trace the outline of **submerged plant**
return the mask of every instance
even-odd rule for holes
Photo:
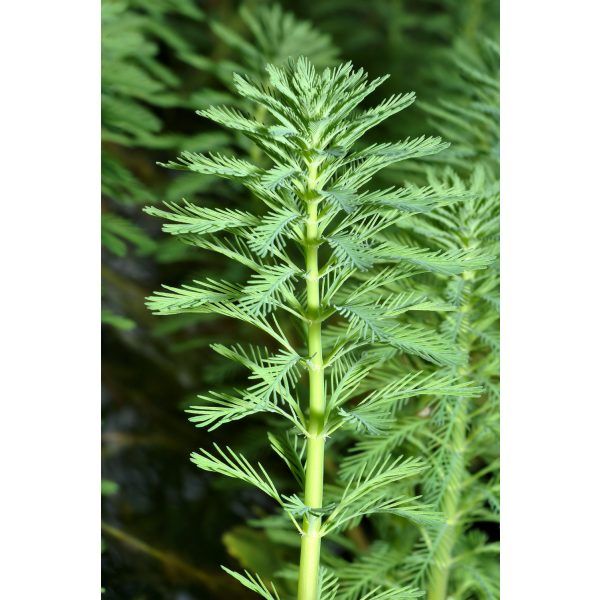
[[[167,167],[226,178],[245,186],[264,207],[260,212],[196,206],[190,203],[146,208],[148,213],[166,220],[163,230],[202,250],[218,253],[248,268],[249,276],[245,284],[210,279],[157,292],[147,302],[154,314],[216,313],[257,327],[257,344],[250,346],[213,344],[213,350],[250,370],[248,387],[234,395],[214,392],[202,397],[202,404],[188,409],[196,426],[212,429],[250,415],[267,412],[280,420],[267,434],[272,450],[283,459],[297,483],[297,490],[280,490],[266,470],[228,447],[194,452],[191,460],[202,469],[239,479],[258,488],[273,500],[300,535],[297,597],[302,600],[335,599],[339,584],[334,563],[329,571],[321,566],[321,541],[355,525],[366,515],[390,513],[419,524],[435,523],[440,516],[413,493],[398,493],[397,483],[421,475],[428,465],[417,457],[379,457],[373,462],[354,461],[339,477],[329,476],[326,487],[324,463],[329,449],[342,427],[379,436],[398,407],[415,396],[470,397],[479,391],[459,374],[435,369],[435,365],[459,366],[464,360],[450,338],[411,317],[416,313],[455,308],[424,292],[413,280],[426,271],[451,275],[483,267],[487,259],[470,247],[431,251],[404,239],[394,226],[404,219],[462,200],[466,193],[443,187],[399,187],[370,191],[364,188],[380,170],[396,162],[436,153],[447,145],[438,138],[423,137],[354,148],[361,135],[414,102],[414,94],[399,94],[363,111],[358,105],[384,81],[384,77],[368,81],[367,74],[348,63],[319,73],[306,58],[282,67],[268,65],[268,85],[237,74],[234,79],[237,93],[269,114],[272,124],[265,124],[233,107],[209,107],[200,114],[251,139],[268,159],[269,167],[231,156],[185,152]],[[412,355],[431,367],[424,373],[406,366],[382,386],[379,371],[396,358]],[[281,598],[273,585],[252,574],[228,573],[265,598]],[[407,585],[379,592],[376,586],[361,590],[362,598],[415,598],[419,590]]]
[[[456,311],[448,314],[442,327],[464,353],[465,361],[456,370],[456,374],[483,387],[483,395],[469,399],[447,400],[432,406],[426,436],[426,459],[432,467],[425,480],[424,497],[444,515],[444,527],[429,532],[417,551],[410,558],[411,571],[425,582],[428,600],[446,600],[451,589],[452,596],[458,599],[473,597],[499,599],[498,562],[499,544],[488,539],[485,525],[499,522],[499,282],[497,268],[477,272],[468,271],[448,280],[444,296],[456,307]],[[484,168],[480,165],[474,172],[468,185],[472,198],[457,205],[438,211],[435,219],[426,223],[427,235],[442,248],[457,248],[477,247],[488,254],[497,267],[499,219],[498,181],[486,180]],[[450,171],[445,171],[441,177],[432,180],[434,186],[451,180],[455,186],[465,185]]]
[[[423,589],[428,600],[499,599],[499,582],[497,529],[499,514],[499,278],[498,260],[499,220],[499,141],[498,48],[493,42],[486,40],[472,49],[464,48],[459,64],[461,77],[452,84],[460,92],[455,99],[427,109],[435,118],[435,124],[453,144],[442,161],[453,165],[426,169],[428,182],[435,189],[463,190],[467,195],[459,202],[402,220],[399,224],[401,233],[416,242],[446,251],[474,248],[488,255],[489,269],[439,277],[429,277],[420,283],[444,299],[456,310],[440,313],[441,328],[463,353],[462,363],[447,367],[449,373],[481,385],[482,395],[466,398],[419,398],[408,403],[387,424],[385,436],[373,436],[365,432],[341,464],[341,473],[358,463],[368,463],[387,453],[393,456],[408,452],[422,456],[431,468],[417,479],[425,501],[440,512],[441,523],[410,529],[393,517],[382,517],[375,523],[381,542],[364,551],[354,563],[340,565],[351,592],[353,582],[383,581],[386,586],[412,585]],[[358,596],[349,594],[347,600],[354,600]],[[394,364],[387,367],[393,374]]]
[[[429,215],[416,215],[407,226],[415,235],[441,249],[477,248],[489,256],[490,268],[483,271],[467,272],[440,282],[446,299],[457,309],[446,314],[442,327],[464,353],[464,362],[456,370],[457,374],[480,385],[483,393],[470,399],[444,399],[430,405],[423,438],[425,459],[432,466],[424,481],[424,498],[443,513],[444,526],[427,532],[411,553],[404,570],[426,589],[428,600],[482,598],[499,599],[499,543],[489,539],[499,521],[499,214],[499,48],[492,40],[484,39],[472,48],[463,48],[457,63],[460,70],[459,99],[444,103],[441,108],[427,107],[437,120],[439,127],[454,143],[448,162],[463,173],[461,177],[446,166],[429,173],[429,181],[434,188],[450,186],[470,192],[470,196],[452,206],[438,208]]]
[[[441,329],[461,351],[462,359],[460,363],[446,367],[446,374],[479,384],[482,393],[471,397],[455,398],[442,396],[412,402],[390,422],[384,439],[366,435],[357,444],[351,457],[354,462],[368,462],[384,449],[393,455],[413,451],[431,466],[419,479],[424,501],[441,514],[441,522],[423,525],[411,543],[406,544],[406,532],[396,523],[388,523],[387,556],[395,557],[387,565],[382,562],[369,574],[373,577],[389,576],[398,585],[412,585],[425,590],[428,600],[484,598],[499,599],[498,564],[499,543],[488,539],[499,519],[499,404],[498,274],[497,267],[499,206],[497,181],[486,177],[484,167],[480,164],[468,182],[463,182],[451,169],[443,169],[440,174],[429,174],[432,188],[464,190],[471,196],[450,206],[439,208],[427,215],[415,215],[402,225],[418,239],[426,239],[435,247],[449,251],[474,247],[487,255],[492,267],[478,271],[469,271],[439,280],[440,294],[455,310],[444,313]],[[364,560],[369,562],[372,552]]]

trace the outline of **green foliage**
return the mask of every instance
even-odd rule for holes
[[[444,402],[433,408],[426,440],[426,458],[433,468],[424,483],[424,497],[444,513],[447,525],[438,531],[429,531],[424,537],[424,542],[407,560],[407,573],[426,582],[430,600],[444,599],[449,590],[456,598],[499,598],[498,544],[490,541],[481,528],[483,523],[497,524],[499,520],[499,160],[498,146],[499,140],[498,47],[486,39],[474,50],[461,52],[471,58],[458,60],[463,79],[464,101],[446,105],[443,115],[449,124],[447,131],[457,143],[454,157],[457,167],[465,169],[474,164],[468,158],[478,159],[466,184],[447,167],[429,175],[433,186],[446,186],[450,180],[454,188],[470,190],[470,199],[451,207],[445,207],[425,218],[413,229],[418,236],[425,235],[443,248],[478,247],[493,259],[492,267],[484,271],[465,273],[446,282],[445,297],[458,309],[446,317],[442,327],[468,357],[458,373],[482,386],[484,393],[481,397],[456,403]]]
[[[158,262],[179,262],[195,260],[194,255],[183,246],[179,248],[162,240],[153,241],[146,224],[137,222],[129,206],[145,202],[157,202],[158,198],[179,199],[182,193],[190,197],[209,188],[215,193],[219,191],[214,179],[193,177],[160,178],[150,166],[156,149],[185,150],[189,152],[232,147],[240,142],[236,132],[204,132],[197,135],[172,131],[163,118],[166,109],[205,105],[207,100],[216,98],[234,104],[237,98],[225,89],[212,89],[203,79],[208,74],[222,85],[230,86],[233,71],[262,75],[266,62],[280,63],[301,52],[322,66],[335,61],[336,51],[329,37],[320,33],[308,22],[299,20],[278,5],[261,6],[253,12],[242,6],[240,13],[246,31],[237,32],[202,12],[193,0],[165,1],[146,3],[135,0],[102,0],[102,183],[103,205],[101,239],[104,248],[115,257],[128,259],[132,250],[140,256],[152,256]],[[106,310],[130,321],[133,316],[118,314],[136,312],[130,305],[120,306],[126,297],[116,286],[118,278],[110,276],[110,285],[104,288]],[[228,56],[212,56],[203,46],[212,31],[226,46]],[[193,79],[200,88],[189,91],[186,79]],[[181,71],[188,64],[194,69],[182,78]],[[105,318],[104,323],[118,327],[119,321]],[[161,53],[167,53],[171,58],[166,65]],[[228,113],[236,110],[233,106],[222,108]],[[209,225],[211,208],[205,208]],[[246,146],[247,153],[253,154],[252,147]],[[181,208],[181,218],[185,218],[185,209]]]
[[[223,568],[226,572],[239,581],[242,585],[255,592],[267,600],[279,600],[279,596],[274,586],[273,586],[270,591],[266,584],[261,580],[259,576],[254,576],[246,571],[244,576],[225,567]]]
[[[119,489],[119,485],[114,481],[102,479],[101,482],[101,494],[104,496],[109,496],[118,493]]]
[[[102,69],[103,321],[118,376],[107,374],[107,386],[127,411],[139,411],[145,427],[180,451],[191,443],[180,431],[164,433],[175,405],[185,408],[205,448],[215,439],[218,448],[194,452],[194,463],[228,477],[223,483],[209,478],[210,494],[220,511],[213,529],[223,532],[232,520],[255,516],[246,528],[238,524],[224,535],[226,549],[247,573],[228,572],[251,591],[268,598],[295,597],[297,555],[309,522],[323,533],[318,587],[322,599],[444,598],[433,582],[447,578],[447,595],[460,600],[498,598],[498,548],[495,534],[498,518],[498,273],[497,266],[498,158],[498,50],[495,42],[474,43],[482,30],[495,37],[495,3],[374,1],[364,4],[331,0],[283,9],[268,2],[242,2],[239,11],[227,2],[199,5],[193,0],[103,0]],[[318,439],[311,382],[319,368],[318,354],[309,339],[316,322],[320,328],[324,407],[322,425],[325,467],[322,503],[307,500],[309,448]],[[287,59],[304,54],[317,69],[335,65],[339,54],[391,79],[365,80],[347,70],[331,84],[329,97],[317,71],[293,78]],[[162,321],[143,314],[141,298],[161,280],[170,283],[150,301],[157,314],[178,315]],[[142,360],[165,382],[159,388],[145,370],[120,382],[123,362],[132,374]],[[163,221],[167,236],[158,236],[152,219],[139,217],[139,203],[150,204],[146,213]],[[308,206],[318,204],[317,236],[307,236]],[[310,276],[305,256],[318,244],[318,278]],[[172,172],[154,168],[154,162],[179,152]],[[320,304],[315,312],[307,286],[317,280]],[[409,112],[415,93],[394,94],[407,82],[419,94],[419,103]],[[159,402],[164,402],[153,429],[146,424]],[[226,504],[228,490],[235,490],[236,511]],[[470,443],[459,457],[463,432]],[[135,496],[127,485],[117,497]],[[151,447],[139,438],[140,455]],[[420,135],[433,130],[445,140]]]
[[[152,10],[138,9],[135,2],[124,0],[102,0],[101,69],[101,111],[103,211],[101,221],[101,242],[107,252],[119,258],[127,257],[132,247],[140,255],[152,255],[159,247],[140,224],[130,217],[129,205],[156,201],[156,193],[141,175],[144,166],[130,159],[129,149],[136,147],[153,148],[164,144],[162,120],[159,116],[159,107],[180,105],[183,101],[176,91],[180,84],[178,77],[161,63],[158,56],[161,42],[174,39],[166,20],[169,13],[183,11],[195,20],[202,19],[202,14],[191,1],[173,2],[157,2]],[[121,307],[123,294],[113,288],[117,279],[111,272],[104,279],[111,282],[111,286],[104,286],[103,322],[120,330],[129,330],[128,323],[136,323],[131,317],[120,314],[127,311]],[[111,269],[105,261],[106,272]]]
[[[409,491],[410,483],[422,477],[427,465],[417,457],[391,459],[376,456],[369,465],[348,461],[342,471],[344,479],[323,491],[322,457],[328,440],[340,429],[386,436],[391,415],[407,400],[418,396],[464,398],[480,393],[457,372],[465,358],[453,348],[451,336],[426,325],[418,314],[455,308],[426,293],[415,293],[411,283],[426,274],[473,272],[489,263],[487,256],[468,247],[443,250],[408,244],[391,232],[398,224],[442,209],[449,210],[468,194],[436,181],[426,190],[409,185],[401,190],[363,190],[380,170],[399,161],[435,153],[446,146],[439,138],[421,137],[355,149],[355,142],[370,128],[411,104],[413,95],[398,95],[364,111],[358,105],[386,79],[368,80],[366,74],[349,63],[320,72],[304,57],[283,67],[268,65],[268,84],[237,74],[234,82],[238,93],[270,114],[274,124],[268,127],[243,112],[211,107],[201,114],[248,136],[271,164],[259,165],[232,155],[185,153],[165,166],[228,179],[245,187],[263,205],[254,213],[185,205],[146,209],[148,213],[168,221],[163,230],[197,247],[225,255],[251,271],[245,284],[209,279],[157,292],[147,300],[154,314],[215,313],[255,326],[269,343],[268,347],[214,346],[216,351],[248,369],[250,385],[235,396],[213,393],[202,397],[203,404],[189,409],[197,426],[213,428],[265,411],[285,418],[269,434],[271,445],[303,488],[299,494],[281,492],[261,464],[255,466],[233,450],[194,453],[191,458],[199,467],[252,484],[274,500],[302,535],[299,598],[314,598],[318,579],[312,557],[319,547],[313,541],[346,529],[372,513],[393,514],[424,527],[437,523],[440,515]],[[412,356],[424,361],[431,373],[405,372],[381,388],[381,373],[388,361]],[[258,579],[236,576],[243,584],[262,595],[271,594]],[[387,591],[364,590],[368,597],[391,597]],[[406,480],[406,493],[400,494],[393,487]]]
[[[499,176],[499,121],[500,117],[499,96],[500,91],[499,74],[499,45],[491,39],[485,38],[475,45],[459,43],[451,56],[460,76],[453,87],[455,97],[451,99],[442,99],[434,105],[429,103],[423,105],[429,115],[432,123],[447,139],[452,140],[452,149],[446,156],[445,162],[466,173],[470,172],[477,163],[488,170],[496,180]]]
[[[443,515],[443,524],[424,524],[410,544],[399,541],[407,530],[389,518],[383,530],[396,555],[395,563],[378,573],[398,585],[411,585],[426,590],[428,600],[480,598],[499,598],[498,545],[484,533],[499,522],[499,274],[498,269],[499,211],[498,118],[497,46],[485,41],[483,58],[478,59],[471,53],[472,62],[458,61],[462,77],[456,84],[462,95],[438,108],[426,107],[443,124],[440,128],[455,144],[446,156],[462,175],[447,167],[427,169],[428,185],[434,190],[452,189],[463,196],[458,202],[437,208],[427,213],[415,214],[399,223],[401,234],[416,243],[426,241],[441,252],[477,251],[479,256],[487,256],[489,269],[452,274],[427,280],[452,309],[439,313],[442,318],[440,328],[460,351],[460,360],[446,370],[449,377],[459,377],[466,383],[471,381],[481,386],[483,393],[456,399],[441,394],[425,403],[412,400],[396,411],[388,436],[381,438],[366,430],[341,465],[341,474],[403,452],[414,451],[431,466],[420,482],[424,500]],[[488,60],[486,71],[478,61]],[[466,48],[461,55],[469,55]]]
[[[385,543],[377,542],[371,546],[368,552],[351,564],[336,560],[336,570],[341,582],[336,600],[356,600],[367,597],[365,593],[371,590],[375,597],[383,597],[398,598],[407,600],[420,598],[424,595],[422,591],[412,586],[396,586],[392,575],[398,570],[398,566],[401,559],[401,555]]]
[[[231,48],[237,52],[240,62],[229,62],[219,68],[219,73],[229,85],[233,72],[243,72],[255,74],[262,74],[265,64],[282,65],[292,56],[308,56],[317,67],[323,67],[334,63],[337,58],[337,50],[333,45],[330,37],[315,29],[310,22],[297,19],[292,13],[286,12],[277,4],[262,5],[252,9],[246,6],[241,7],[239,13],[242,21],[252,36],[252,42],[243,38],[232,28],[221,22],[215,21],[211,24],[213,32]]]
[[[439,529],[426,531],[424,545],[418,546],[408,558],[406,572],[415,580],[426,584],[432,599],[445,597],[447,585],[460,592],[459,598],[474,594],[484,598],[498,598],[496,575],[486,567],[480,572],[481,567],[490,561],[472,560],[472,556],[492,557],[498,550],[496,543],[489,543],[480,528],[483,522],[497,523],[499,516],[499,479],[498,445],[499,437],[498,393],[499,364],[498,329],[498,276],[496,268],[480,272],[467,272],[450,280],[446,285],[446,298],[456,306],[456,311],[447,314],[443,327],[468,357],[455,373],[479,383],[484,390],[484,396],[452,402],[447,399],[429,407],[428,427],[422,432],[426,460],[433,467],[424,481],[424,498],[444,513],[447,525]],[[481,166],[476,170],[470,184],[473,199],[455,207],[440,210],[434,220],[425,221],[419,232],[426,230],[429,238],[444,246],[481,246],[497,260],[498,218],[498,190],[496,185],[487,183]],[[472,548],[463,555],[460,548],[468,539]],[[454,174],[447,172],[446,176],[455,180],[455,185],[461,185]],[[445,223],[453,224],[450,230]],[[449,231],[458,232],[453,237]]]

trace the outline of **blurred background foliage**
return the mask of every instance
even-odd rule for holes
[[[213,103],[239,103],[231,94],[232,72],[248,72],[262,78],[265,62],[283,63],[289,56],[306,55],[320,67],[349,59],[374,76],[389,73],[392,77],[378,90],[373,103],[395,92],[416,91],[417,107],[385,122],[373,135],[390,140],[417,134],[441,134],[454,145],[435,159],[467,178],[476,160],[493,182],[498,176],[498,50],[499,4],[497,0],[321,0],[311,3],[208,0],[102,0],[102,193],[103,483],[102,567],[105,598],[134,600],[250,597],[248,592],[220,570],[219,564],[248,567],[268,576],[294,557],[295,540],[271,527],[269,537],[245,523],[270,516],[270,503],[255,490],[200,471],[189,462],[189,451],[208,444],[207,435],[187,422],[182,410],[207,389],[228,390],[245,376],[209,349],[209,342],[242,342],[254,333],[231,321],[203,314],[156,319],[144,307],[144,297],[164,283],[176,283],[213,275],[235,281],[242,276],[232,261],[218,261],[160,233],[158,223],[141,212],[143,205],[185,199],[211,206],[243,206],[252,201],[241,187],[206,176],[172,172],[157,167],[155,162],[173,158],[180,150],[245,152],[251,160],[260,162],[261,156],[249,142],[198,117],[195,111]],[[268,464],[271,472],[287,477],[276,457],[262,454],[264,427],[249,419],[209,435],[211,441],[243,447],[247,457]],[[383,181],[426,180],[424,166],[402,162],[402,169],[383,173]],[[348,550],[368,545],[369,528],[349,533]]]

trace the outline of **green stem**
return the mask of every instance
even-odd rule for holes
[[[467,440],[468,403],[466,399],[457,399],[456,409],[451,416],[452,420],[452,430],[448,444],[451,460],[447,475],[448,484],[442,498],[440,507],[445,519],[445,527],[436,542],[428,588],[427,600],[446,600],[448,591],[448,582],[453,560],[454,547],[460,533],[459,514],[460,510],[461,494],[465,472],[465,460],[464,456]],[[467,294],[459,312],[466,318],[470,308],[470,294]],[[469,338],[461,340],[459,345],[466,354],[468,359],[471,342]],[[469,372],[469,364],[457,369],[457,373],[468,378]],[[473,277],[473,272],[463,272],[462,277],[468,286]]]
[[[452,461],[447,475],[449,482],[447,489],[442,499],[441,509],[446,521],[445,528],[436,542],[436,548],[429,582],[427,600],[446,600],[449,575],[453,558],[453,551],[459,532],[458,517],[462,479],[464,472],[464,457],[466,426],[466,400],[458,399],[459,405],[453,416],[455,421],[450,442]]]
[[[253,142],[249,153],[251,161],[256,165],[260,167],[262,160],[262,152],[258,145]],[[267,114],[267,110],[263,105],[259,105],[254,114],[254,119],[259,123],[264,123]]]
[[[312,196],[312,186],[309,184],[309,196],[307,200],[307,211],[305,248],[306,268],[307,306],[310,322],[308,326],[309,382],[310,395],[306,469],[304,502],[307,506],[318,509],[322,508],[324,460],[324,426],[326,402],[325,395],[321,332],[318,252],[319,237],[318,224],[318,199]],[[321,537],[321,520],[319,516],[309,514],[304,518],[300,557],[298,592],[298,600],[317,600]],[[309,175],[309,183],[314,179],[314,172],[311,168]]]

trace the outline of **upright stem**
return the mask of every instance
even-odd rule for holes
[[[429,582],[427,600],[446,600],[449,575],[451,568],[454,548],[459,532],[458,515],[460,503],[462,479],[464,472],[464,456],[466,432],[466,403],[464,399],[456,399],[459,404],[453,416],[456,422],[453,429],[449,445],[452,458],[447,477],[450,482],[442,499],[441,510],[445,517],[446,523],[440,539],[436,543],[436,548]]]
[[[249,154],[252,163],[260,167],[262,160],[262,153],[260,147],[256,143],[252,143]],[[264,124],[267,113],[267,110],[263,105],[259,105],[254,113],[254,119],[259,123]]]
[[[314,168],[309,169],[309,191],[307,195],[307,211],[305,247],[307,299],[308,314],[310,321],[308,326],[309,384],[310,395],[306,469],[305,474],[305,491],[304,502],[309,508],[322,508],[324,459],[324,420],[326,401],[325,396],[321,333],[318,251],[319,238],[318,223],[318,199],[313,192]],[[317,600],[321,537],[321,517],[309,514],[304,518],[300,557],[298,593],[298,600]]]
[[[461,496],[465,469],[464,453],[466,448],[466,441],[468,410],[467,400],[458,398],[456,409],[452,415],[452,429],[448,445],[451,457],[447,475],[448,484],[441,500],[441,511],[446,519],[445,527],[436,543],[428,589],[427,600],[446,600],[449,576],[452,566],[454,547],[460,532],[459,516]],[[466,294],[459,312],[461,318],[467,318],[469,310],[470,294]],[[470,339],[462,339],[459,345],[467,355],[467,361],[470,348]],[[468,286],[474,274],[468,271],[463,273],[462,277]],[[457,369],[457,375],[468,376],[469,371],[468,365]]]

